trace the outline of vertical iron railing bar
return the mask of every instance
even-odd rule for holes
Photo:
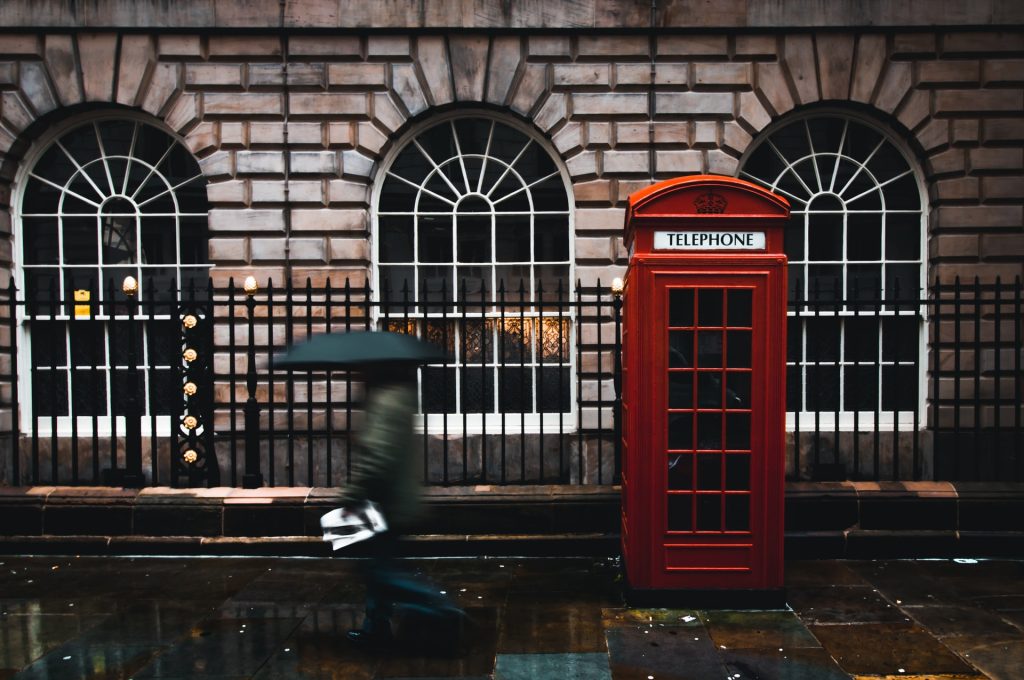
[[[836,386],[835,405],[833,425],[833,465],[839,465],[841,453],[839,421],[843,403],[843,359],[845,322],[840,313],[847,304],[845,288],[841,288],[842,282],[839,277],[833,277],[833,289],[836,294],[836,305],[834,309],[837,336],[836,357]]]
[[[1022,440],[1024,436],[1021,419],[1022,413],[1022,396],[1021,383],[1024,376],[1022,372],[1021,359],[1024,349],[1022,345],[1022,327],[1024,323],[1022,316],[1022,279],[1018,274],[1015,278],[1014,287],[1014,408],[1014,427],[1013,444],[1014,458],[1016,462],[1016,480],[1020,481],[1024,472],[1024,460],[1022,460]]]
[[[850,382],[852,394],[851,399],[853,406],[853,426],[851,434],[852,441],[853,471],[852,478],[856,480],[861,479],[861,472],[859,438],[859,417],[861,405],[859,400],[860,394],[859,384],[860,372],[860,361],[859,348],[853,351],[854,358],[853,378]],[[854,327],[857,328],[861,303],[859,291],[859,279],[854,277],[852,282],[853,294],[853,309]]]
[[[821,463],[820,456],[820,410],[816,408],[814,412],[814,463],[816,472],[820,467]],[[815,323],[820,333],[821,298],[820,289],[820,278],[815,277],[813,285],[814,303],[814,313]],[[821,348],[819,347],[816,351],[814,363],[816,380],[818,381],[818,392],[816,396],[821,397],[820,391],[821,377]]]
[[[75,368],[72,363],[73,353],[70,342],[70,325],[75,319],[74,309],[72,309],[71,319],[65,332],[68,342],[68,355],[67,370],[69,375],[68,386],[68,415],[70,419],[71,431],[70,451],[71,457],[71,483],[76,486],[79,482],[79,442],[78,419],[74,406]]]
[[[612,414],[613,420],[613,452],[614,460],[613,470],[614,482],[621,482],[621,441],[622,437],[621,406],[622,362],[621,351],[622,347],[621,326],[622,297],[620,293],[612,296],[614,331],[613,370],[614,400],[614,406]],[[603,352],[598,357],[598,365],[602,364]]]
[[[448,419],[449,410],[448,406],[449,370],[448,337],[448,313],[449,309],[447,285],[448,279],[446,278],[441,281],[440,297],[441,301],[441,320],[443,353],[442,374],[442,445],[443,483],[447,486],[450,482],[448,466],[449,466]],[[406,290],[405,300],[406,320],[406,328],[404,332],[408,332],[408,295]],[[428,322],[424,319],[423,324],[423,332],[426,336],[428,326]],[[426,279],[424,279],[422,287],[426,288]]]
[[[307,486],[314,487],[314,448],[313,407],[313,371],[306,371],[307,378],[306,383],[307,391],[306,395],[307,439],[306,463],[307,467]],[[306,277],[306,340],[313,336],[313,312],[312,303],[313,293],[311,277]],[[273,351],[272,346],[269,351]]]
[[[534,361],[535,367],[531,370],[535,372],[534,407],[538,415],[540,425],[538,429],[539,476],[543,481],[545,472],[544,457],[544,420],[545,412],[543,403],[544,395],[543,386],[544,330],[544,308],[543,303],[544,297],[543,280],[537,280],[535,299],[537,315],[535,322],[536,336],[530,347],[537,357]]]
[[[109,399],[109,410],[111,418],[110,469],[115,476],[118,469],[117,450],[117,406],[120,393],[115,366],[118,355],[119,357],[116,326],[116,306],[114,294],[114,283],[112,279],[107,280],[107,296],[105,301],[107,305],[109,322],[109,354],[110,360],[108,364],[110,392]]]
[[[17,339],[18,325],[18,307],[17,292],[14,277],[10,277],[7,288],[9,346],[11,374],[11,438],[12,476],[13,486],[22,486],[20,451],[20,411],[18,345]],[[97,463],[95,449],[93,455],[94,463]]]
[[[596,449],[597,481],[599,485],[603,484],[604,442],[604,430],[603,415],[604,411],[603,386],[603,371],[599,364],[596,376],[597,388],[597,426]],[[600,292],[594,294],[594,305],[596,329],[596,341],[599,348],[604,348],[602,329],[604,312]],[[601,290],[601,281],[598,277],[596,283],[598,291]]]
[[[558,340],[558,451],[559,461],[558,474],[560,479],[566,478],[565,457],[564,426],[564,409],[562,398],[565,392],[564,375],[565,353],[566,346],[564,334],[565,330],[565,299],[566,289],[562,278],[560,276],[557,287]],[[572,403],[568,403],[569,409]]]
[[[332,385],[333,381],[333,372],[329,369],[324,373],[325,395],[324,416],[326,442],[325,443],[325,485],[329,487],[334,486],[332,461],[333,455],[332,447],[333,431],[333,410],[334,410]],[[325,283],[324,301],[325,333],[331,334],[333,325],[333,304],[332,285],[329,276]]]
[[[899,378],[901,362],[899,356],[898,344],[894,349],[893,373],[895,381],[893,399],[893,437],[892,441],[893,453],[893,481],[900,479],[900,454],[899,450],[900,442],[899,434],[900,398],[902,390],[902,382]],[[900,294],[900,282],[899,277],[894,277],[894,299],[893,303],[894,317],[894,322],[898,322],[900,318],[901,303]]]
[[[501,484],[507,484],[507,444],[506,429],[507,401],[506,394],[508,390],[506,366],[506,337],[507,333],[506,318],[506,299],[505,282],[502,278],[498,284],[500,323],[498,333],[499,348],[498,391],[497,398],[501,429]]]
[[[1021,429],[1021,413],[1022,409],[1021,394],[1021,381],[1024,376],[1021,371],[1021,354],[1024,354],[1024,347],[1021,342],[1021,335],[1024,330],[1024,320],[1021,316],[1021,279],[1019,276],[1014,278],[1014,459],[1017,463],[1016,477],[1017,481],[1021,480],[1024,469],[1024,463],[1021,459],[1021,441],[1024,437],[1024,433]]]
[[[345,369],[345,408],[346,412],[345,429],[345,480],[347,484],[351,479],[352,451],[352,388],[351,371]],[[350,278],[346,276],[344,287],[345,333],[351,332],[352,308],[352,290]],[[368,294],[364,299],[364,319],[368,319],[371,313],[369,305],[370,299]],[[364,285],[364,292],[366,292],[367,281]]]
[[[293,435],[295,431],[295,405],[294,372],[290,367],[286,371],[286,420],[288,429],[287,444],[287,472],[288,486],[295,486],[295,439]],[[294,342],[294,284],[292,278],[287,278],[285,292],[285,345],[291,347]],[[270,349],[274,346],[272,338],[268,337],[268,354],[272,353]]]
[[[519,339],[518,346],[520,363],[519,368],[520,441],[520,482],[525,482],[526,468],[526,447],[525,424],[527,403],[525,390],[526,382],[525,366],[526,360],[525,352],[527,342],[526,335],[525,312],[525,281],[521,278],[519,288]]]
[[[227,293],[227,306],[228,358],[229,364],[227,373],[230,401],[228,405],[230,425],[230,440],[228,448],[231,470],[231,486],[237,486],[237,468],[238,464],[237,447],[238,434],[237,419],[237,377],[236,306],[234,277],[229,277]],[[214,315],[211,308],[209,323],[215,323]],[[172,437],[175,428],[172,421]],[[216,374],[212,382],[216,383]]]
[[[994,468],[995,478],[1002,479],[1000,464],[1002,447],[1001,442],[1002,437],[1000,412],[1001,408],[1001,393],[1000,384],[1002,376],[1000,355],[1002,346],[1001,309],[1002,305],[1001,292],[1001,278],[998,274],[995,279],[993,302],[994,308],[993,324],[993,395],[992,399],[993,419],[993,440],[989,448],[994,452]]]
[[[798,360],[795,365],[799,390],[794,412],[794,475],[796,479],[800,478],[802,452],[800,423],[806,397],[806,367],[800,364],[805,361],[804,351],[806,331],[806,323],[803,313],[806,306],[806,293],[803,288],[806,282],[797,277],[794,290],[796,299],[794,314],[799,335],[798,342]],[[786,342],[792,342],[791,338]]]
[[[875,359],[877,365],[874,372],[876,384],[878,385],[876,397],[873,401],[873,467],[874,480],[881,480],[882,476],[880,463],[881,457],[880,445],[881,435],[880,425],[884,386],[882,379],[883,375],[882,364],[884,341],[884,320],[882,316],[883,297],[885,292],[882,279],[880,279],[875,297],[875,315],[879,320],[879,326],[877,338],[878,345],[876,350]]]
[[[959,479],[961,470],[961,403],[960,399],[961,387],[961,352],[962,296],[960,276],[956,276],[954,280],[954,350],[953,354],[954,362],[954,376],[953,380],[954,396],[954,479]]]
[[[975,275],[973,291],[974,317],[973,330],[974,334],[973,343],[973,371],[974,393],[973,397],[974,407],[973,419],[974,463],[975,480],[982,480],[981,441],[982,432],[981,427],[981,319],[983,311],[982,292],[980,278]]]
[[[481,387],[483,402],[481,409],[481,482],[486,482],[488,478],[488,444],[487,417],[492,410],[498,411],[498,399],[496,386],[497,370],[493,375],[489,373],[491,364],[496,364],[493,324],[487,317],[487,285],[485,281],[481,286],[479,314],[481,326]],[[487,393],[490,389],[492,407],[488,407]],[[488,346],[490,350],[490,358],[488,358]]]
[[[583,407],[582,371],[583,365],[582,357],[584,312],[583,305],[582,280],[578,278],[576,282],[575,291],[577,319],[577,336],[578,340],[576,349],[577,361],[576,381],[577,385],[577,464],[578,484],[585,484],[584,466]]]
[[[48,335],[50,357],[49,376],[49,397],[51,418],[50,443],[51,484],[59,484],[58,451],[58,412],[59,402],[57,396],[57,381],[58,377],[57,360],[57,340],[58,334],[54,328]],[[58,296],[58,290],[52,287],[50,290],[52,317],[56,326],[59,313],[58,309],[64,307]],[[65,360],[70,367],[70,358],[65,352]],[[70,413],[70,393],[67,400]]]
[[[276,485],[276,423],[275,374],[273,353],[269,351],[268,356],[267,389],[267,428],[266,432],[267,446],[268,483],[271,487]],[[274,290],[272,279],[268,278],[266,308],[267,343],[270,347],[274,346],[275,315]],[[262,433],[262,426],[258,426],[258,431]]]
[[[460,282],[460,288],[457,298],[459,302],[460,316],[460,326],[458,336],[460,340],[459,355],[455,362],[459,377],[460,398],[458,402],[460,406],[462,425],[462,483],[467,483],[469,474],[468,465],[468,405],[466,401],[466,374],[468,370],[467,351],[467,313],[466,282],[464,278]]]
[[[91,407],[92,414],[91,421],[92,430],[91,435],[93,483],[100,484],[101,480],[99,429],[99,414],[101,406],[107,404],[107,394],[99,394],[103,373],[99,367],[106,364],[104,355],[106,340],[106,333],[105,328],[109,322],[103,321],[94,321],[97,332],[94,342],[90,343],[92,347],[91,357],[92,361],[90,372],[92,379],[93,401]],[[96,298],[94,302],[93,292],[90,286],[90,316],[94,305],[97,317],[102,314],[102,303],[97,299],[100,297],[102,282],[96,281]]]
[[[941,340],[941,323],[942,319],[940,278],[936,276],[934,286],[932,290],[932,299],[934,303],[933,320],[931,327],[932,336],[930,346],[932,368],[930,381],[932,398],[931,409],[931,420],[929,427],[932,433],[932,446],[933,476],[938,477],[941,458],[939,428],[940,404],[940,364],[939,357],[942,345]],[[917,435],[915,433],[915,456],[917,456],[919,443]]]

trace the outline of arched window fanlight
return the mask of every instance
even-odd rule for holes
[[[811,112],[784,120],[766,131],[741,162],[740,176],[759,183],[789,199],[793,216],[785,231],[785,247],[789,261],[790,297],[788,410],[848,415],[863,411],[867,420],[885,412],[908,414],[919,409],[924,312],[919,302],[922,291],[924,256],[924,202],[919,175],[895,136],[859,117],[840,112]]]
[[[564,413],[571,410],[570,307],[555,304],[570,300],[571,218],[567,177],[538,137],[522,128],[488,116],[463,114],[432,123],[409,136],[385,165],[375,209],[376,283],[382,326],[415,333],[448,349],[450,365],[425,367],[422,373],[421,407],[424,414]]]

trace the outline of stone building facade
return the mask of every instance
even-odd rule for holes
[[[417,0],[381,2],[304,1],[68,2],[5,2],[0,11],[0,259],[20,290],[26,283],[26,186],[48,149],[74,126],[94,120],[123,119],[154,127],[186,147],[199,169],[208,207],[206,227],[185,238],[205,238],[204,260],[218,286],[253,274],[262,287],[267,281],[380,287],[384,183],[402,150],[439,122],[476,117],[516,129],[549,155],[567,192],[568,276],[588,286],[605,285],[626,270],[621,228],[628,195],[661,179],[698,172],[766,180],[747,164],[770,142],[779,147],[789,124],[827,119],[848,121],[880,135],[864,151],[838,153],[854,140],[844,132],[811,153],[831,160],[818,168],[819,187],[837,192],[840,154],[867,165],[879,138],[895,148],[921,204],[907,209],[918,221],[921,248],[898,260],[913,265],[905,291],[939,278],[1009,282],[1024,274],[1024,11],[1010,0],[857,3],[636,1],[524,2]],[[849,242],[837,255],[839,277],[853,277]],[[611,374],[600,372],[580,389],[611,388]],[[812,269],[818,255],[794,254]]]

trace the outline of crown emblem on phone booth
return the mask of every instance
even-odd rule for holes
[[[727,204],[726,199],[722,196],[711,191],[709,191],[705,194],[700,195],[693,201],[698,214],[719,214],[725,211]]]

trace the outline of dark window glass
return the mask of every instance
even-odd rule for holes
[[[705,327],[721,326],[723,318],[722,316],[723,290],[719,289],[700,289],[698,292],[698,325]]]
[[[669,414],[668,419],[668,440],[669,448],[673,450],[693,450],[693,414],[689,412],[686,413],[677,413]]]
[[[728,490],[750,490],[750,456],[745,454],[729,454],[725,456],[726,468],[726,480],[725,488]]]
[[[694,289],[669,289],[669,325],[679,327],[693,326],[693,313]]]
[[[693,354],[693,331],[669,331],[669,368],[691,368],[693,364],[692,358]]]
[[[696,527],[698,531],[720,531],[722,527],[721,506],[721,502],[722,498],[720,494],[699,494],[696,499],[697,503],[697,516]]]
[[[697,448],[704,450],[716,450],[722,448],[722,414],[718,412],[710,413],[698,413],[697,418]]]
[[[693,490],[693,472],[694,456],[690,455],[673,454],[668,456],[668,489],[673,490]]]
[[[749,495],[743,494],[730,494],[725,496],[725,531],[748,531],[750,527],[750,499]]]
[[[693,402],[693,372],[685,371],[687,372],[673,372],[669,373],[669,395],[668,402],[669,408],[676,409],[685,409],[692,408]]]
[[[697,489],[706,490],[717,490],[722,488],[722,458],[721,454],[711,454],[701,453],[697,455]]]
[[[669,531],[693,531],[693,512],[692,508],[693,498],[692,494],[671,494],[667,496],[667,527]]]
[[[748,327],[751,325],[752,303],[752,290],[748,289],[732,289],[728,291],[727,325],[735,327]]]

